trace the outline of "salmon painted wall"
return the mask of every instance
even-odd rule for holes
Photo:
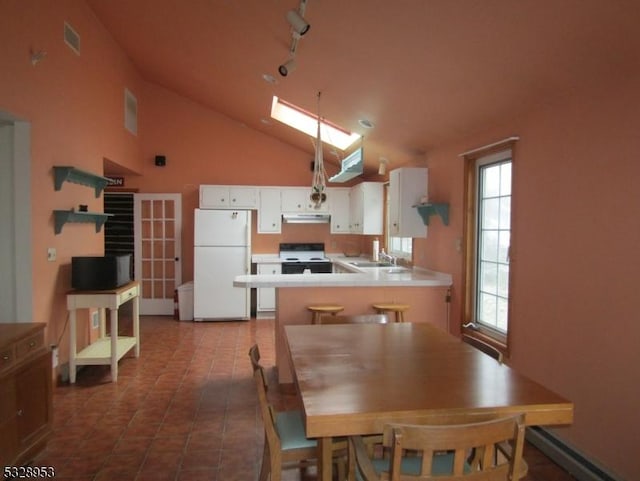
[[[68,359],[65,326],[67,314],[65,294],[70,288],[70,256],[103,254],[103,233],[97,234],[90,224],[67,224],[59,235],[54,234],[53,209],[77,208],[79,204],[87,204],[90,211],[102,212],[102,198],[96,199],[91,188],[65,182],[60,192],[54,190],[52,167],[56,165],[69,165],[102,175],[104,157],[111,158],[134,170],[138,168],[138,139],[123,129],[124,87],[138,94],[140,80],[132,66],[81,0],[37,1],[3,0],[0,5],[0,110],[31,123],[31,165],[33,264],[33,321],[48,322],[47,337],[50,344],[62,338],[60,354],[62,363]],[[81,54],[77,55],[63,42],[63,27],[66,20],[81,37]],[[30,49],[46,51],[46,56],[36,65],[31,64]],[[81,324],[78,334],[80,347],[89,337],[87,324]],[[57,262],[47,262],[47,247],[57,248]]]
[[[193,212],[199,203],[199,184],[262,185],[304,186],[310,185],[312,173],[308,166],[313,156],[249,128],[238,122],[153,84],[146,83],[140,104],[140,119],[144,127],[141,133],[142,175],[126,176],[126,187],[147,193],[160,192],[174,192],[182,194],[183,233],[182,237],[183,281],[193,279]],[[329,224],[315,225],[283,225],[281,235],[257,234],[255,212],[253,216],[252,247],[253,253],[278,253],[278,242],[324,242],[326,252],[342,252],[349,242],[360,245],[363,241],[360,236],[342,235],[330,235]],[[155,155],[166,155],[166,165],[161,167],[154,166]]]
[[[637,303],[637,277],[639,268],[640,224],[638,217],[640,194],[637,184],[640,177],[638,118],[640,95],[636,80],[612,79],[612,83],[567,94],[506,125],[440,148],[429,153],[430,197],[451,203],[451,225],[444,228],[438,221],[430,230],[428,240],[417,242],[431,267],[454,274],[453,318],[460,319],[460,296],[462,256],[456,249],[456,240],[462,236],[462,203],[463,163],[459,153],[518,134],[514,172],[512,268],[512,356],[509,362],[513,367],[575,402],[575,423],[556,431],[562,438],[624,479],[635,479],[638,471],[637,447],[640,443],[637,408],[640,404],[640,328]]]

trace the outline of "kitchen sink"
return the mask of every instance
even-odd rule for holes
[[[387,262],[365,261],[353,261],[348,263],[356,267],[391,267],[392,265],[391,263]]]
[[[404,267],[391,267],[390,269],[386,270],[384,270],[385,273],[390,274],[397,274],[406,273],[410,271],[410,270]]]

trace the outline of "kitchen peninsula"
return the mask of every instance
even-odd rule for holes
[[[284,337],[284,325],[311,324],[311,313],[306,309],[309,304],[339,304],[344,306],[344,314],[373,313],[372,303],[391,302],[407,304],[411,306],[405,316],[407,322],[428,322],[446,330],[448,323],[448,291],[452,283],[452,275],[419,268],[405,268],[393,266],[369,267],[357,267],[357,264],[367,264],[365,259],[338,257],[332,259],[335,273],[297,274],[242,275],[235,278],[233,286],[253,288],[276,287],[276,333],[276,366],[280,385],[293,383]]]

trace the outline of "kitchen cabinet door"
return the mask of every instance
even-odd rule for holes
[[[257,192],[257,188],[249,186],[244,187],[242,186],[231,186],[229,189],[229,203],[231,208],[246,209],[254,209],[258,207]]]
[[[428,195],[428,168],[401,168],[390,171],[389,198],[389,234],[393,237],[427,237],[427,228],[418,212],[413,206],[419,204],[422,198]]]
[[[327,201],[321,204],[320,208],[316,208],[315,204],[310,200],[311,188],[309,187],[284,187],[281,192],[282,210],[283,213],[329,213],[329,202]]]
[[[364,182],[351,188],[350,197],[350,217],[351,233],[367,235],[381,235],[383,232],[383,210],[384,206],[383,197],[383,184],[376,182]]]
[[[200,208],[207,209],[253,209],[257,208],[257,188],[252,186],[209,185],[200,185]]]
[[[328,199],[330,209],[331,217],[330,232],[333,234],[346,234],[350,233],[350,227],[349,223],[350,219],[350,189],[346,188],[329,188]]]
[[[261,188],[259,194],[258,220],[257,233],[266,233],[277,234],[281,233],[281,226],[282,222],[281,211],[281,188]]]
[[[200,202],[199,204],[200,208],[229,208],[229,186],[205,185],[200,185]]]
[[[257,313],[271,312],[275,311],[276,303],[275,288],[257,288]],[[277,263],[261,263],[257,265],[257,275],[274,275],[281,274],[281,264]]]

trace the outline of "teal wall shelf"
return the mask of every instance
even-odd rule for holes
[[[65,181],[83,185],[94,188],[96,198],[100,197],[101,194],[105,187],[111,183],[110,179],[69,166],[53,166],[54,174],[55,190],[57,191],[61,190],[62,185]]]
[[[419,204],[414,206],[422,218],[425,225],[429,225],[429,216],[436,214],[440,216],[444,225],[449,225],[449,203],[427,203],[425,204]]]
[[[77,212],[73,210],[54,210],[55,235],[60,234],[63,226],[67,223],[95,223],[95,228],[97,234],[101,229],[104,224],[113,214],[109,214],[89,212]]]

